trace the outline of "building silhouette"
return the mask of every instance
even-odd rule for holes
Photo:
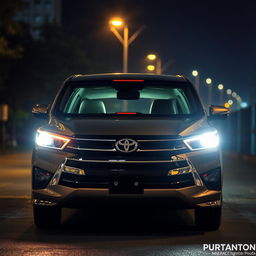
[[[22,0],[23,2],[23,6],[22,11],[21,11],[17,14],[16,19],[23,22],[28,24],[29,26],[30,32],[34,39],[39,39],[41,35],[41,31],[42,27],[45,23],[50,23],[58,25],[61,25],[61,0]]]

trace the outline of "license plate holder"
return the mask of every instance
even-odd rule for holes
[[[136,176],[118,175],[120,176],[115,175],[113,176],[111,176],[109,184],[109,193],[112,194],[142,194],[144,193],[143,182],[143,177],[141,176]]]

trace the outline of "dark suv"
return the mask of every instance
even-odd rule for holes
[[[32,111],[35,116],[48,119],[48,123],[37,130],[32,162],[32,177],[34,217],[35,224],[40,228],[55,226],[61,222],[61,207],[83,207],[99,200],[106,203],[120,198],[134,202],[163,202],[166,207],[182,207],[195,209],[195,221],[197,226],[206,229],[217,229],[221,221],[222,191],[222,172],[219,148],[219,138],[217,130],[209,124],[209,120],[228,115],[228,110],[222,107],[212,106],[208,117],[192,84],[185,78],[181,76],[172,76],[141,74],[103,74],[101,75],[74,75],[66,80],[51,105],[36,105]]]

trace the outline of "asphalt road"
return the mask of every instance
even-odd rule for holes
[[[130,255],[211,255],[203,250],[203,244],[222,243],[256,243],[256,166],[251,165],[237,157],[225,155],[224,160],[225,173],[224,178],[224,205],[222,226],[218,231],[202,233],[196,230],[193,225],[193,216],[192,211],[166,211],[162,209],[150,209],[126,207],[122,209],[115,207],[101,209],[73,210],[64,209],[63,226],[57,230],[40,231],[33,226],[32,209],[30,202],[30,153],[17,154],[0,156],[0,255],[91,255],[95,256],[106,255],[117,256]]]

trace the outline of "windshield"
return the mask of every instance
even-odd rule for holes
[[[181,86],[169,84],[153,83],[149,84],[145,83],[141,84],[131,83],[125,84],[111,83],[83,83],[71,83],[65,90],[61,98],[59,105],[58,112],[65,115],[71,116],[76,115],[119,115],[124,114],[131,115],[184,116],[198,115],[199,112],[202,113],[201,106],[190,85],[184,86],[184,84]]]

